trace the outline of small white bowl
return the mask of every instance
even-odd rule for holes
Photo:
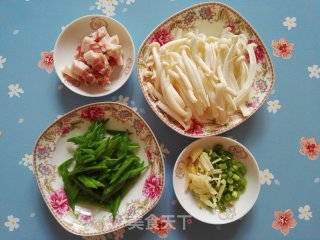
[[[225,224],[233,222],[241,218],[250,211],[257,199],[260,191],[259,174],[259,169],[256,160],[247,148],[238,142],[229,138],[217,136],[212,136],[195,141],[189,145],[182,151],[177,160],[174,167],[173,178],[173,185],[176,196],[183,208],[193,217],[203,222],[210,224]],[[197,203],[197,199],[193,197],[191,191],[185,192],[185,186],[186,164],[191,151],[196,148],[201,147],[205,149],[212,148],[216,144],[221,144],[225,150],[232,152],[236,159],[244,164],[247,170],[246,176],[247,184],[245,191],[241,194],[239,198],[232,207],[227,208],[225,212],[220,212],[206,208],[200,209]]]
[[[122,24],[115,20],[109,17],[100,15],[88,15],[77,19],[68,24],[60,34],[55,44],[54,51],[54,64],[57,74],[64,85],[72,91],[81,95],[91,97],[101,97],[112,93],[120,88],[128,79],[132,72],[135,56],[135,49],[133,41],[130,34]],[[79,44],[84,37],[95,31],[102,26],[106,26],[108,32],[112,35],[118,34],[120,42],[123,48],[123,55],[124,65],[115,69],[111,76],[111,83],[105,86],[100,86],[96,85],[88,86],[81,85],[80,87],[77,87],[68,82],[63,76],[61,71],[63,67],[72,63],[76,50],[77,45]]]

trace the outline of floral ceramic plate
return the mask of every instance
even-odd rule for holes
[[[55,44],[54,53],[54,65],[58,76],[64,85],[72,91],[83,96],[96,97],[104,96],[112,93],[117,90],[126,83],[132,72],[133,68],[133,63],[135,56],[135,49],[133,41],[130,34],[124,26],[119,22],[109,17],[100,15],[88,15],[75,20],[66,26],[59,36]],[[84,37],[94,32],[102,26],[106,27],[108,32],[112,35],[118,35],[123,51],[123,67],[118,67],[111,73],[111,83],[105,86],[93,85],[92,86],[82,85],[78,87],[66,80],[62,73],[62,69],[67,65],[71,65],[78,45]]]
[[[164,187],[165,172],[163,159],[161,151],[157,141],[153,133],[147,124],[135,111],[124,105],[118,103],[108,102],[87,105],[76,109],[63,116],[48,127],[42,134],[37,141],[34,148],[34,170],[39,188],[44,199],[49,209],[58,222],[67,230],[75,234],[84,236],[97,235],[108,233],[124,227],[133,222],[141,218],[155,206],[159,200]],[[147,171],[143,172],[138,180],[124,198],[120,206],[116,219],[113,222],[111,213],[97,206],[91,205],[76,205],[74,212],[70,209],[63,186],[63,182],[57,171],[57,167],[72,155],[70,149],[73,145],[65,140],[71,137],[85,132],[91,120],[100,120],[109,118],[108,126],[112,129],[119,130],[124,130],[128,129],[132,134],[131,136],[132,140],[139,143],[140,147],[137,155],[150,166]]]
[[[174,167],[173,178],[173,187],[178,200],[184,209],[191,215],[201,221],[210,224],[226,224],[238,220],[250,211],[257,199],[260,191],[259,174],[259,169],[255,159],[248,149],[238,142],[229,138],[217,136],[211,136],[193,142],[182,151],[177,160]],[[225,149],[232,153],[236,160],[243,163],[247,170],[246,176],[247,184],[245,191],[241,194],[239,198],[232,207],[228,207],[223,213],[217,210],[210,210],[206,208],[200,209],[197,201],[193,196],[191,192],[185,192],[186,178],[186,169],[191,151],[196,148],[212,149],[215,144],[222,144]]]
[[[272,63],[269,55],[261,39],[251,25],[238,13],[233,9],[226,5],[219,3],[209,2],[199,4],[188,8],[172,16],[163,22],[149,34],[142,44],[138,53],[137,66],[137,72],[140,85],[145,98],[153,110],[164,123],[180,134],[190,137],[198,138],[220,134],[235,127],[247,119],[260,108],[271,92],[274,84],[274,72]],[[158,108],[155,102],[148,93],[143,80],[143,70],[147,68],[147,59],[148,55],[146,50],[152,42],[157,42],[161,45],[168,43],[174,39],[174,35],[177,29],[181,29],[185,32],[192,31],[196,31],[207,35],[220,36],[222,31],[225,27],[229,27],[234,34],[245,34],[250,41],[257,44],[255,51],[258,65],[253,86],[253,93],[251,97],[246,103],[245,107],[247,112],[249,113],[247,117],[243,117],[241,113],[237,112],[230,116],[230,121],[224,125],[219,125],[212,123],[203,124],[194,120],[190,129],[186,131],[174,120]]]

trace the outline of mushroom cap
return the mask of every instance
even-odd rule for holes
[[[158,51],[160,48],[160,44],[157,42],[152,42],[149,46],[148,48],[151,49],[155,47]]]

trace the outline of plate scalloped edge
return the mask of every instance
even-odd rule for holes
[[[168,18],[162,22],[155,28],[152,31],[145,39],[138,50],[136,70],[137,72],[139,84],[145,98],[151,108],[164,123],[178,133],[187,137],[198,138],[221,134],[239,125],[249,118],[260,108],[270,95],[274,85],[275,77],[274,67],[267,49],[260,36],[249,22],[239,13],[234,9],[224,3],[216,2],[205,2],[188,7],[178,12]],[[176,27],[177,23],[184,27],[192,27],[197,18],[201,20],[213,21],[213,16],[218,17],[224,14],[226,14],[229,19],[222,20],[224,21],[232,19],[232,17],[236,18],[241,24],[237,26],[239,31],[241,30],[249,30],[254,40],[257,40],[261,47],[264,58],[262,63],[261,78],[257,79],[257,74],[254,86],[259,94],[259,96],[251,98],[251,101],[246,104],[250,111],[249,116],[245,117],[241,116],[241,114],[235,114],[231,116],[234,120],[234,123],[229,123],[223,126],[219,126],[214,124],[194,124],[195,128],[200,126],[202,130],[197,129],[190,131],[185,131],[170,117],[158,109],[155,103],[144,89],[140,68],[144,65],[143,60],[145,48],[151,41],[153,36],[160,30],[166,28],[171,32],[169,23],[174,23],[173,27]],[[205,11],[200,10],[206,7],[212,7],[210,11],[216,7],[221,8],[218,16],[213,11],[210,15],[206,15]],[[185,14],[184,23],[180,18]],[[265,80],[267,74],[269,79]],[[198,12],[194,11],[195,9],[201,11]],[[177,18],[180,21],[174,22]]]
[[[97,102],[79,107],[72,110],[56,120],[45,129],[38,138],[33,149],[33,167],[37,182],[41,195],[50,211],[59,224],[68,231],[76,235],[83,236],[92,236],[106,234],[117,230],[127,226],[141,218],[148,213],[151,209],[155,207],[162,195],[165,185],[165,167],[162,152],[154,133],[145,121],[139,114],[129,107],[123,104],[114,102]],[[133,127],[138,129],[140,136],[138,136],[141,141],[149,141],[150,145],[144,146],[149,149],[149,153],[144,153],[151,155],[150,159],[146,158],[151,166],[150,175],[147,177],[158,177],[159,187],[157,194],[150,200],[146,195],[145,200],[139,203],[145,203],[143,211],[138,212],[139,214],[121,224],[117,224],[118,215],[115,221],[111,223],[111,227],[104,229],[105,220],[109,220],[112,218],[99,220],[102,227],[97,224],[98,230],[94,232],[87,233],[83,231],[77,231],[65,222],[63,220],[66,214],[75,215],[70,209],[61,215],[50,203],[50,193],[54,192],[52,188],[50,192],[44,188],[51,185],[45,186],[42,177],[47,174],[55,170],[54,167],[49,164],[41,164],[44,162],[48,162],[54,149],[54,141],[58,141],[56,138],[64,134],[64,121],[74,117],[80,117],[81,111],[96,106],[100,107],[103,106],[113,106],[123,110],[117,115],[118,120],[128,122],[130,117],[136,120]],[[128,207],[135,204],[136,199],[133,199],[132,203],[126,204],[126,212]],[[114,118],[117,113],[116,109],[107,109],[112,112]],[[47,142],[47,145],[42,145],[42,142]],[[121,120],[120,113],[124,113]],[[44,179],[45,181],[49,181],[51,179]],[[155,171],[158,171],[156,176]],[[72,126],[76,128],[78,126]]]

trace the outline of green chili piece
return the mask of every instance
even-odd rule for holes
[[[83,167],[78,167],[72,170],[69,174],[69,176],[70,176],[81,173],[91,171],[96,171],[109,170],[108,167],[104,166],[103,166],[95,165],[97,166]]]
[[[121,139],[117,150],[116,153],[118,158],[122,158],[126,156],[127,155],[128,147],[128,137],[126,133]]]
[[[100,144],[96,149],[94,152],[94,155],[96,159],[100,157],[104,152],[107,146],[109,141],[107,140],[102,140]]]
[[[98,181],[91,177],[89,177],[85,175],[81,175],[76,178],[81,182],[87,187],[97,189],[99,187],[104,187],[106,186],[102,183]]]
[[[118,211],[122,198],[121,194],[118,194],[115,198],[113,204],[112,212],[113,220],[116,218],[116,215]]]
[[[131,159],[127,159],[121,166],[117,171],[112,177],[110,181],[110,185],[111,184],[119,178],[129,169],[133,162]]]

